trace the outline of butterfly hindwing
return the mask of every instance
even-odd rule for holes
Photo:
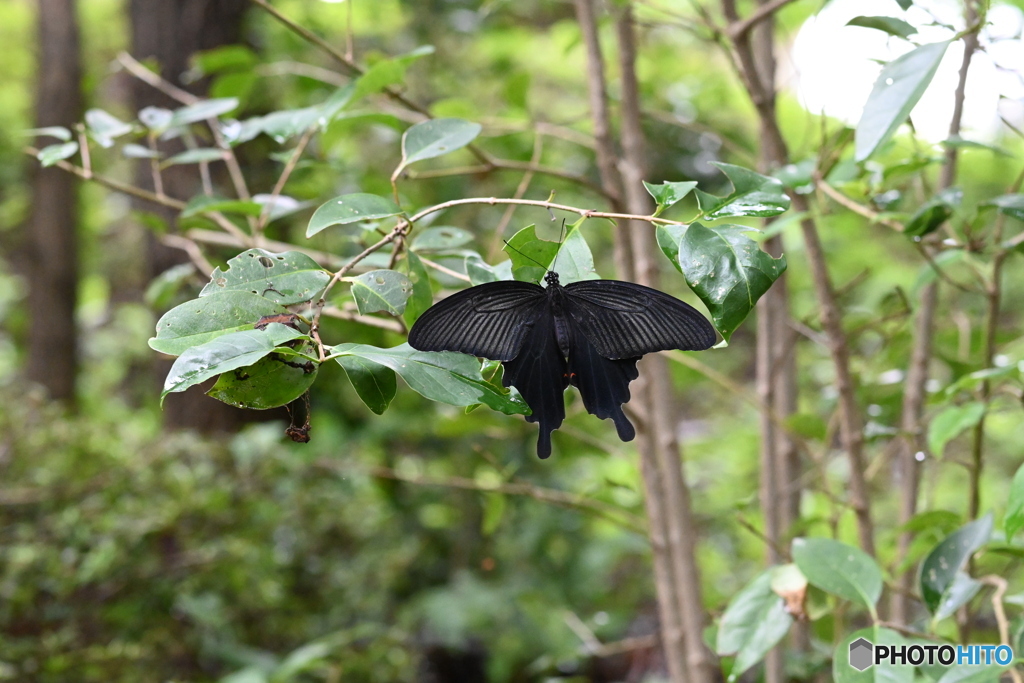
[[[567,312],[577,326],[603,357],[614,360],[638,357],[652,352],[669,349],[702,350],[712,347],[716,340],[716,333],[709,321],[695,309],[684,302],[657,290],[632,283],[610,280],[590,280],[570,283],[565,286]]]
[[[558,346],[554,329],[554,319],[545,307],[543,314],[537,316],[527,332],[520,353],[513,359],[504,362],[503,386],[515,386],[531,409],[532,413],[526,420],[539,423],[539,433],[537,451],[539,458],[547,458],[551,453],[551,432],[560,426],[565,416],[564,391],[568,385],[568,372],[566,362]]]
[[[455,351],[502,361],[514,359],[522,347],[530,325],[539,315],[549,315],[544,307],[546,299],[545,290],[536,284],[513,281],[500,281],[480,285],[455,293],[434,305],[419,317],[409,334],[409,343],[413,348],[426,351]]]
[[[635,364],[641,359],[637,357],[614,360],[603,357],[582,332],[574,324],[572,346],[568,362],[570,382],[578,388],[586,410],[600,419],[612,418],[619,437],[622,441],[631,441],[635,436],[635,429],[624,413],[621,406],[630,400],[629,383],[640,375]]]

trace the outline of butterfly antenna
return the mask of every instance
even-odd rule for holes
[[[539,266],[547,271],[548,267],[540,263],[534,259],[512,245],[511,245],[509,241],[502,239],[505,245],[521,255]]]

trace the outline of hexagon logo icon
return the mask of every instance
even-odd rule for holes
[[[851,666],[859,671],[863,671],[872,666],[873,662],[873,644],[864,638],[859,638],[849,644],[849,662]]]

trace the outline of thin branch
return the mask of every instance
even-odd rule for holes
[[[169,234],[159,236],[159,241],[165,245],[185,251],[191,261],[200,273],[205,274],[212,274],[215,268],[205,257],[195,241],[179,235]]]
[[[420,254],[417,254],[423,264],[449,276],[456,279],[467,282],[471,282],[471,279],[466,275],[450,269],[426,258]]]
[[[309,256],[319,264],[330,269],[341,267],[345,263],[344,259],[336,255],[306,248],[288,243],[270,240],[263,240],[263,247],[271,251],[279,252],[290,251],[297,251]],[[197,242],[228,247],[246,248],[246,242],[224,233],[216,231],[195,228],[188,231],[185,236]]]
[[[254,228],[255,234],[261,234],[269,222],[273,207],[284,188],[307,146],[317,130],[319,126],[311,126],[304,132],[272,190],[269,201],[265,204]]]
[[[980,579],[981,582],[995,588],[991,599],[1002,645],[1010,646],[1010,631],[1009,624],[1003,603],[1004,596],[1008,588],[1008,582],[1003,577],[996,575],[988,575]],[[1024,683],[1024,679],[1015,665],[1008,671],[1015,683]]]
[[[733,41],[737,41],[748,33],[759,23],[769,18],[783,7],[795,0],[772,0],[769,2],[760,6],[745,19],[734,21],[726,28],[726,32]]]
[[[362,315],[348,311],[332,306],[325,306],[322,311],[322,315],[337,319],[355,322],[369,326],[387,330],[399,334],[403,334],[407,331],[404,325],[398,321],[377,317]]]
[[[879,213],[845,195],[832,186],[824,178],[816,177],[815,182],[816,187],[842,206],[868,219],[873,223],[880,224],[890,228],[897,232],[904,232],[904,226],[897,221],[884,217]]]
[[[495,229],[488,256],[493,259],[497,256],[502,247],[504,233],[511,220],[515,210],[515,205],[509,205]],[[534,170],[525,172],[512,198],[518,199],[523,197],[528,189],[534,175]],[[535,134],[533,150],[531,155],[530,164],[535,165],[539,164],[543,151],[543,137],[539,132]]]
[[[448,201],[422,210],[409,219],[410,223],[414,223],[428,215],[459,205],[479,204],[496,205],[512,204],[538,207],[569,212],[588,218],[601,218],[631,220],[638,220],[656,224],[677,224],[681,221],[655,217],[651,215],[641,215],[590,210],[542,200],[535,200],[491,197],[489,198],[467,198]]]

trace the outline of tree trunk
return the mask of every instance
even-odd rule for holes
[[[29,284],[28,300],[30,315],[28,341],[27,378],[45,387],[53,399],[74,403],[78,345],[75,312],[77,294],[78,262],[76,233],[77,213],[76,181],[74,176],[56,168],[35,168],[31,178],[32,196],[31,209],[27,225],[27,267],[24,272]],[[37,30],[39,49],[37,76],[36,127],[61,126],[71,129],[82,117],[81,70],[78,28],[74,0],[38,0]]]

